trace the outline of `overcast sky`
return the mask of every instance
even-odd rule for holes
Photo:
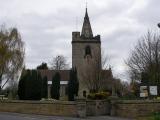
[[[78,31],[81,31],[84,16],[85,12],[85,0],[0,0],[0,24],[5,24],[9,27],[17,27],[21,34],[22,38],[25,43],[26,55],[25,63],[27,68],[34,68],[43,62],[49,62],[52,58],[58,54],[61,54],[67,57],[68,60],[71,64],[71,49],[72,31],[74,31],[78,28]],[[102,48],[105,52],[110,58],[109,64],[111,64],[113,72],[115,77],[119,77],[124,80],[128,79],[127,78],[126,69],[127,69],[124,63],[128,56],[130,51],[134,46],[139,38],[145,34],[149,30],[154,30],[158,32],[157,22],[160,22],[160,0],[88,0],[88,11],[92,28],[94,35],[101,34]],[[76,25],[76,17],[77,19],[77,28]]]

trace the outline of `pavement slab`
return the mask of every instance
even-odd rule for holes
[[[134,120],[132,119],[120,118],[116,117],[106,116],[98,116],[83,118],[66,117],[55,116],[51,116],[37,115],[27,114],[11,113],[0,113],[0,120]]]

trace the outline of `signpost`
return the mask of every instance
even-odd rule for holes
[[[140,86],[140,97],[145,98],[146,98],[150,96],[150,97],[153,96],[157,96],[158,94],[157,86]]]
[[[149,87],[150,95],[155,96],[159,95],[158,94],[157,90],[157,86],[151,86]]]
[[[140,86],[140,97],[144,97],[142,98],[148,97],[148,93],[147,86]]]

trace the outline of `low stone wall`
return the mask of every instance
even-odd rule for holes
[[[134,118],[144,116],[148,116],[152,114],[154,112],[160,112],[160,100],[116,100],[118,101],[114,101],[110,102],[112,103],[112,112],[114,111],[115,116],[125,117],[130,118]]]
[[[0,112],[12,112],[19,113],[34,114],[49,115],[62,116],[81,117],[91,116],[106,115],[119,116],[121,117],[134,118],[142,116],[148,116],[152,114],[154,112],[160,111],[160,99],[159,101],[153,100],[119,100],[115,99],[109,100],[94,100],[76,99],[78,100],[72,102],[66,101],[18,101],[0,101]]]
[[[22,113],[33,114],[50,115],[67,116],[77,117],[77,111],[76,104],[75,102],[61,101],[60,102],[58,101],[53,102],[49,101],[42,101],[44,102],[40,101],[1,101],[0,104],[0,112],[11,112]]]
[[[84,99],[77,99],[77,100],[72,102],[66,101],[0,101],[0,112],[13,112],[17,113],[36,114],[47,115],[64,116],[81,117],[92,116],[105,115],[109,114],[110,111],[109,106],[110,105],[108,101],[106,100],[87,100],[87,101]]]

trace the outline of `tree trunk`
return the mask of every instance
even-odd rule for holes
[[[2,84],[2,74],[0,74],[0,92],[1,94]]]

